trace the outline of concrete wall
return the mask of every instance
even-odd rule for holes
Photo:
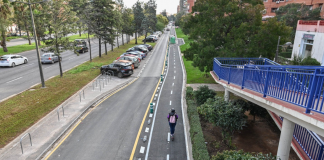
[[[315,35],[314,40],[313,46],[311,54],[311,57],[314,58],[322,64],[324,64],[323,60],[324,50],[324,33],[314,32],[300,31],[296,31],[296,32],[293,49],[291,58],[292,57],[293,59],[294,54],[298,54],[298,55],[302,54],[300,52],[301,42],[304,34],[310,34]]]

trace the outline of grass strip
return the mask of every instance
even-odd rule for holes
[[[54,109],[100,74],[100,68],[102,64],[108,64],[112,62],[126,50],[135,45],[135,40],[133,40],[129,43],[114,49],[114,51],[109,51],[107,55],[103,54],[101,58],[97,57],[92,60],[92,62],[86,62],[74,68],[67,72],[65,72],[62,78],[58,76],[46,81],[46,88],[41,88],[41,85],[37,85],[30,90],[25,91],[20,94],[0,103],[0,147],[4,146],[31,126]],[[155,46],[155,43],[147,43],[153,46]],[[140,41],[145,37],[139,37]]]
[[[205,74],[207,73],[202,72],[196,67],[195,67],[192,65],[193,61],[190,61],[183,57],[183,59],[187,74],[187,84],[202,83],[213,84],[217,83],[215,81],[210,74],[210,73]],[[185,44],[180,46],[180,49],[182,53],[188,48],[190,47],[190,42],[192,42],[192,40],[189,40],[187,35],[185,35],[179,27],[178,29],[177,27],[176,32],[178,38],[183,38],[185,42]]]

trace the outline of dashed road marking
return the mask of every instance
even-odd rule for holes
[[[172,101],[170,101],[170,106],[172,103]]]
[[[174,86],[174,83],[171,85]]]
[[[5,83],[10,83],[17,80],[21,79],[23,77],[18,77],[20,78],[17,78],[7,82]]]
[[[145,150],[145,147],[141,146],[140,150],[140,154],[141,152],[143,154]]]
[[[167,139],[169,143],[170,141],[170,132],[168,132],[168,136]]]
[[[174,91],[171,91],[171,95],[173,92]]]
[[[167,154],[166,160],[169,160],[169,154]]]
[[[147,127],[146,126],[145,132],[149,132],[149,128]]]
[[[149,117],[152,117],[153,116],[152,112],[150,115],[149,113]]]
[[[175,80],[175,75],[174,78]]]

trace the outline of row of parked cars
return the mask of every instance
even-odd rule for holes
[[[135,72],[133,71],[140,66],[141,61],[145,59],[147,55],[153,48],[151,45],[147,44],[140,44],[142,45],[137,45],[133,47],[128,49],[125,53],[121,54],[114,62],[108,65],[103,65],[100,69],[102,75],[109,74],[114,76],[118,76],[120,78],[131,75]],[[145,42],[156,42],[161,35],[162,35],[162,31],[157,31],[142,41]]]

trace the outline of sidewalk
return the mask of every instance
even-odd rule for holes
[[[56,108],[19,136],[10,143],[0,150],[0,159],[13,160],[38,159],[40,155],[45,153],[52,148],[52,145],[56,143],[75,123],[82,120],[81,118],[85,113],[102,100],[103,100],[126,85],[137,79],[140,75],[153,54],[152,50],[146,59],[141,62],[139,69],[135,70],[133,75],[129,77],[121,78],[104,76],[100,75],[95,79],[89,83],[83,88],[61,104],[61,105]],[[22,141],[23,153],[22,152],[20,144],[20,138],[24,136],[26,134]],[[31,135],[32,146],[31,146],[29,138],[28,133]],[[62,107],[64,110],[64,117],[63,112]],[[84,98],[83,95],[83,90],[84,92]]]

